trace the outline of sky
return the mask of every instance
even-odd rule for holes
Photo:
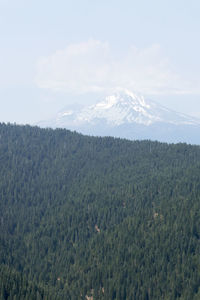
[[[200,118],[200,41],[199,37],[200,27],[200,0],[194,0],[139,0],[72,0],[41,0],[0,0],[0,122],[15,122],[19,124],[33,124],[51,117],[64,107],[76,103],[83,105],[95,103],[118,88],[125,88],[142,95],[172,109],[195,116]]]

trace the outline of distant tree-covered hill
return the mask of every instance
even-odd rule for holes
[[[167,144],[148,141],[130,141],[108,137],[102,138],[85,136],[62,129],[42,129],[35,127],[0,124],[0,299],[67,299],[71,300],[82,299],[98,299],[103,300],[122,299],[126,300],[139,299],[200,299],[200,147],[183,144]]]

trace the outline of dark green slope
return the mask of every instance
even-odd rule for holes
[[[2,289],[8,290],[5,282],[9,281],[9,289],[17,284],[19,292],[15,299],[20,299],[22,291],[27,299],[86,299],[85,295],[98,299],[194,299],[199,299],[200,273],[200,147],[183,144],[171,145],[148,141],[136,142],[111,138],[97,138],[84,136],[65,130],[40,129],[36,127],[0,124],[0,256]],[[1,292],[2,299],[13,299],[7,297]]]
[[[0,265],[0,299],[15,300],[36,300],[47,299],[53,294],[53,290],[49,292],[48,288],[43,287],[35,283],[29,282],[23,274],[18,272],[12,268],[5,265]]]

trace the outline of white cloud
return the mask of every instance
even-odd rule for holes
[[[192,92],[192,84],[182,79],[179,75],[175,73],[167,58],[163,56],[161,47],[156,44],[144,49],[139,49],[135,47],[130,47],[122,57],[116,58],[115,52],[110,47],[108,43],[95,40],[90,40],[86,42],[70,45],[63,50],[59,50],[50,56],[39,60],[37,67],[37,73],[36,80],[38,87],[53,90],[69,92],[74,94],[95,91],[106,91],[118,87],[127,88],[135,91],[139,91],[145,94],[183,94]]]

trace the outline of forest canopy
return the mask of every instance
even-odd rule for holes
[[[107,137],[90,137],[63,129],[42,129],[37,127],[0,124],[0,299],[67,299],[71,300],[82,299],[128,299],[200,299],[200,147],[183,144],[170,144],[148,141],[132,141]]]

